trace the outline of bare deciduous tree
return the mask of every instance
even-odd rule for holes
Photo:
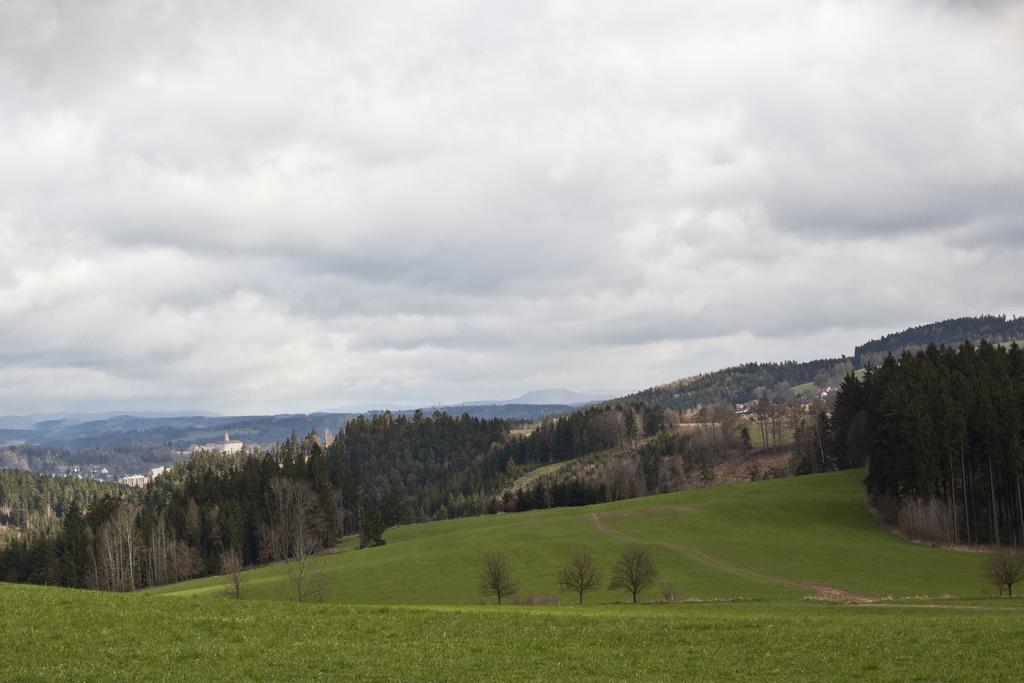
[[[612,501],[638,497],[647,494],[645,481],[635,457],[627,457],[614,460],[605,465],[603,472],[603,480],[607,488],[608,499]]]
[[[639,426],[637,416],[635,412],[632,408],[626,408],[623,414],[624,430],[625,435],[629,442],[629,448],[636,448],[636,441],[639,435]]]
[[[707,405],[702,405],[696,412],[694,416],[697,422],[697,429],[696,433],[699,445],[709,451],[717,450],[718,446],[716,415],[712,407]]]
[[[157,517],[156,521],[150,530],[145,556],[147,584],[152,586],[168,583],[170,579],[170,550],[173,537],[167,530],[165,514],[161,512]]]
[[[735,409],[732,405],[723,403],[724,404],[717,404],[714,408],[714,418],[720,427],[721,437],[721,449],[723,453],[735,447],[735,443],[738,430],[739,416],[736,414]]]
[[[940,544],[953,542],[955,528],[949,504],[945,501],[938,498],[918,498],[907,495],[899,502],[897,508],[897,525],[902,532],[911,538]]]
[[[221,562],[221,567],[222,573],[227,577],[227,594],[236,599],[242,599],[248,579],[248,574],[244,570],[240,554],[234,550],[229,550],[222,555]]]
[[[590,430],[602,448],[622,448],[626,435],[626,427],[622,413],[616,410],[606,410],[597,414],[590,419]]]
[[[500,552],[487,552],[483,559],[483,565],[480,583],[480,592],[484,595],[494,595],[500,605],[504,597],[514,595],[518,589],[518,582],[512,579],[508,561],[505,555]]]
[[[770,447],[770,437],[769,430],[770,416],[769,418],[770,409],[768,401],[766,397],[768,391],[760,387],[761,392],[756,406],[754,412],[754,418],[761,431],[762,447],[766,449]],[[758,389],[754,389],[755,395],[758,393]]]
[[[781,405],[785,404],[793,400],[794,396],[791,386],[787,381],[778,381],[773,387],[770,393],[772,402]]]
[[[1002,549],[988,556],[985,565],[985,574],[990,583],[998,588],[1001,595],[1004,587],[1011,598],[1014,584],[1024,578],[1024,553]]]
[[[328,581],[322,562],[322,558],[314,552],[303,552],[292,558],[285,566],[285,573],[292,587],[293,593],[297,602],[305,602],[321,600],[326,596],[328,588]]]
[[[651,586],[657,576],[657,572],[649,555],[645,549],[636,546],[625,549],[615,565],[609,587],[613,590],[624,589],[631,593],[635,605],[638,601],[638,597],[641,592]]]
[[[285,573],[297,602],[304,602],[321,598],[327,591],[326,576],[316,554],[322,549],[322,522],[317,495],[306,482],[285,478],[276,478],[270,482],[267,498],[270,525],[264,529],[265,542],[275,560],[285,560]]]
[[[595,564],[592,553],[584,549],[578,549],[571,553],[567,564],[560,570],[558,578],[559,585],[562,590],[576,592],[579,599],[579,604],[583,604],[585,593],[595,589],[601,584],[601,575]]]
[[[788,430],[795,435],[804,420],[804,413],[800,402],[795,400],[787,404],[785,411],[785,420]]]
[[[785,410],[784,406],[776,404],[771,404],[768,409],[768,417],[773,446],[778,447],[782,445],[783,439],[782,429],[785,421]]]
[[[273,519],[268,523],[260,525],[259,530],[260,546],[259,550],[261,562],[266,563],[284,561],[288,556],[288,547],[287,540],[284,535],[284,531]],[[273,509],[272,497],[267,495],[268,508]]]
[[[189,579],[200,570],[200,561],[196,550],[177,540],[173,533],[169,531],[164,513],[160,513],[148,536],[148,544],[143,550],[144,567],[148,585],[159,585]]]
[[[111,591],[134,591],[138,585],[138,563],[141,552],[141,541],[136,523],[139,513],[139,506],[133,503],[122,501],[98,531],[98,552],[94,560],[97,566],[97,585]]]

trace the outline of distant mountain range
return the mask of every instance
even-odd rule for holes
[[[287,439],[293,431],[303,436],[313,430],[322,433],[326,429],[337,431],[351,415],[333,414],[254,416],[224,416],[180,415],[156,417],[118,414],[114,416],[88,420],[73,418],[44,420],[22,429],[0,428],[0,445],[21,443],[74,450],[85,448],[160,444],[182,449],[192,444],[202,444],[221,439],[226,432],[248,443],[271,444]]]
[[[0,416],[0,429],[31,429],[38,424],[54,422],[77,423],[90,422],[104,420],[116,417],[126,416],[146,418],[207,417],[219,417],[218,413],[207,411],[111,411],[92,413],[77,413],[65,412],[37,413],[25,415]]]
[[[167,413],[152,412],[124,413],[56,413],[0,417],[0,446],[23,444],[79,450],[89,448],[135,445],[168,445],[177,449],[218,440],[226,433],[249,444],[272,445],[288,438],[293,431],[302,437],[312,431],[323,434],[326,429],[336,434],[348,420],[360,414],[372,416],[386,410],[376,409],[364,411],[242,416],[227,416],[201,412]],[[522,401],[504,402],[496,401],[420,408],[423,413],[444,412],[454,415],[468,414],[481,419],[503,419],[531,421],[569,412],[588,402],[591,396],[556,389],[554,393],[543,391],[525,394]],[[387,409],[395,415],[411,416],[417,411],[408,409]],[[546,398],[563,398],[573,402],[569,403],[542,402]]]
[[[394,414],[412,416],[416,408],[392,406],[383,406],[365,410],[338,410],[318,413],[251,416],[227,416],[207,411],[138,411],[87,413],[44,413],[0,417],[0,446],[21,443],[74,449],[129,444],[168,444],[181,449],[193,443],[205,443],[227,432],[249,443],[270,445],[288,438],[292,431],[304,436],[312,430],[322,434],[326,428],[336,433],[347,420],[359,414],[373,415],[387,410]],[[546,389],[528,392],[514,399],[470,402],[419,408],[426,414],[438,411],[458,415],[465,413],[485,419],[535,420],[572,411],[576,408],[609,397],[560,389]]]
[[[542,389],[528,392],[518,397],[504,400],[475,401],[458,404],[468,406],[499,405],[548,405],[579,406],[603,401],[614,397],[608,394],[584,393],[576,392],[564,389]]]
[[[270,445],[285,440],[293,431],[300,435],[327,430],[337,432],[353,415],[382,413],[384,408],[361,410],[342,410],[318,413],[253,416],[223,416],[203,411],[162,411],[86,413],[55,413],[0,417],[0,446],[21,443],[76,449],[131,444],[163,444],[182,449],[193,443],[205,443],[227,432],[245,442]],[[888,353],[922,348],[929,343],[956,345],[966,339],[1005,342],[1024,338],[1024,319],[1001,316],[982,316],[949,320],[911,328],[857,346],[853,356],[802,362],[746,364],[682,379],[631,394],[620,400],[641,402],[647,405],[684,410],[708,403],[748,401],[756,388],[777,389],[777,385],[826,384],[837,386],[846,372],[863,365],[880,363]],[[531,421],[569,412],[586,405],[619,399],[596,393],[583,393],[560,389],[540,389],[510,399],[465,402],[459,404],[422,407],[424,414],[439,411],[455,415],[466,413],[479,418],[499,418]],[[415,408],[388,407],[393,414],[413,415]]]

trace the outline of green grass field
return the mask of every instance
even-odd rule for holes
[[[378,607],[203,599],[169,599],[146,594],[122,595],[0,584],[0,639],[3,643],[3,680],[159,679],[164,680],[299,680],[344,678],[350,680],[610,680],[771,679],[794,680],[1019,680],[1024,673],[1024,612],[864,607],[820,603],[786,602],[535,608],[531,607]]]
[[[224,598],[224,580],[217,576],[126,596],[0,583],[0,642],[4,643],[0,680],[108,679],[328,679],[391,680],[742,679],[1019,680],[1024,673],[1024,600],[995,598],[979,577],[983,556],[910,544],[891,535],[864,507],[860,471],[752,483],[644,498],[606,505],[464,519],[391,529],[386,547],[355,551],[350,540],[322,559],[331,590],[323,604],[295,604],[280,566],[252,570],[247,601]],[[646,605],[622,604],[627,596],[602,590],[588,597],[588,604],[545,607],[481,605],[476,589],[481,555],[492,548],[506,551],[522,587],[519,595],[556,595],[555,576],[568,550],[579,545],[591,548],[606,574],[621,548],[634,543],[644,544],[656,559],[660,585],[673,584],[689,601],[660,604],[661,590],[649,591]]]
[[[671,585],[686,598],[798,599],[832,589],[875,598],[922,596],[985,596],[993,592],[981,579],[982,554],[950,551],[909,543],[895,537],[872,516],[863,503],[862,470],[680,492],[597,506],[478,517],[389,529],[384,547],[354,551],[352,540],[342,544],[337,553],[321,558],[330,585],[329,602],[357,604],[480,604],[477,586],[481,555],[491,549],[505,552],[521,585],[520,596],[557,594],[556,575],[568,552],[577,545],[591,549],[606,575],[623,547],[639,542],[649,548],[659,571],[658,586]],[[289,599],[289,587],[280,566],[250,571],[249,595],[255,599]],[[155,589],[154,594],[215,595],[223,591],[224,579],[213,577]],[[623,601],[624,595],[602,589],[587,598],[592,604]],[[649,600],[660,599],[660,588],[647,594]]]

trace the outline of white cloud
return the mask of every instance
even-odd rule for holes
[[[426,2],[376,6],[329,2],[261,3],[39,2],[0,5],[0,323],[0,412],[70,409],[197,407],[230,412],[297,411],[372,401],[414,403],[510,395],[539,386],[627,390],[735,362],[838,354],[880,331],[963,313],[1022,312],[1018,265],[1024,241],[1024,12],[1013,3],[843,2],[758,3]]]

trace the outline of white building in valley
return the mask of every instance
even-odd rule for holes
[[[194,453],[198,451],[203,451],[218,452],[228,454],[232,454],[240,452],[244,447],[244,443],[239,440],[230,440],[229,433],[225,432],[223,442],[218,442],[201,445],[196,444],[190,447],[190,451]]]
[[[148,475],[140,474],[124,476],[118,479],[118,483],[124,485],[132,487],[142,487],[153,481],[157,477],[164,473],[168,468],[163,466],[159,466],[150,469]]]

